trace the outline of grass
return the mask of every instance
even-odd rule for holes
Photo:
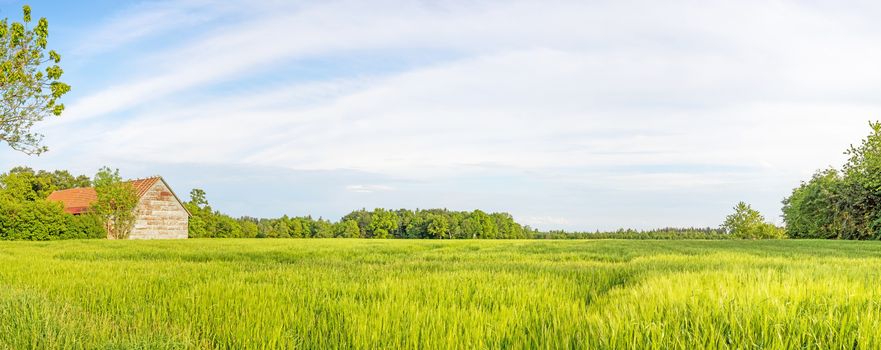
[[[881,244],[874,242],[821,241],[462,241],[362,240],[210,240],[174,241],[116,241],[0,242],[0,349],[80,349],[189,348],[256,349],[285,348],[330,349],[536,348],[541,349],[586,348],[692,349],[697,348],[880,348],[881,340]]]

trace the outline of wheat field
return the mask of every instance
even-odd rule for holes
[[[294,239],[194,239],[182,241],[114,241],[0,242],[0,348],[17,349],[294,349],[550,349],[841,348],[880,348],[881,336],[881,244],[874,242],[832,241],[637,241],[615,240],[567,241],[469,241]]]

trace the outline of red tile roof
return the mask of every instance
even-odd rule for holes
[[[71,214],[79,214],[88,210],[92,203],[96,201],[97,195],[94,188],[88,187],[90,188],[75,188],[64,190],[55,191],[50,194],[47,199],[50,201],[61,202],[64,206],[64,211]]]
[[[135,190],[139,199],[154,185],[161,179],[159,176],[152,177],[143,179],[139,179],[128,181],[128,183],[131,183]]]
[[[64,205],[64,211],[71,214],[79,214],[88,210],[92,203],[97,200],[97,194],[94,188],[90,187],[84,188],[76,188],[54,191],[47,198],[46,200],[60,202]],[[126,182],[132,184],[139,199],[154,185],[162,178],[157,176],[148,178],[132,180]]]

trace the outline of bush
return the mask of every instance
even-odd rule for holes
[[[44,200],[30,201],[17,201],[6,198],[0,200],[0,240],[35,240],[39,241],[65,239],[105,238],[106,234],[100,219],[93,215],[85,215],[75,216],[64,212],[61,204]]]
[[[71,216],[63,212],[61,204],[49,202],[43,200],[33,201],[16,201],[8,199],[0,199],[0,239],[7,240],[47,240],[59,237],[64,234],[67,220],[66,216]]]
[[[76,215],[65,214],[67,220],[66,223],[66,228],[63,234],[57,238],[62,239],[95,239],[106,238],[107,234],[102,220],[99,216],[92,214]]]
[[[789,236],[795,238],[837,238],[843,231],[842,219],[838,214],[837,208],[844,206],[839,201],[844,188],[844,183],[838,171],[834,169],[817,172],[808,182],[802,183],[798,188],[794,189],[791,195],[783,201],[783,217],[786,224],[786,230]]]

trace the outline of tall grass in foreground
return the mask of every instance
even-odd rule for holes
[[[110,241],[0,242],[0,348],[18,349],[169,348],[213,348],[246,349],[289,348],[329,349],[342,348],[531,348],[548,349],[571,348],[881,348],[881,244],[871,242],[811,241],[418,241],[324,240],[190,240],[186,241]]]

